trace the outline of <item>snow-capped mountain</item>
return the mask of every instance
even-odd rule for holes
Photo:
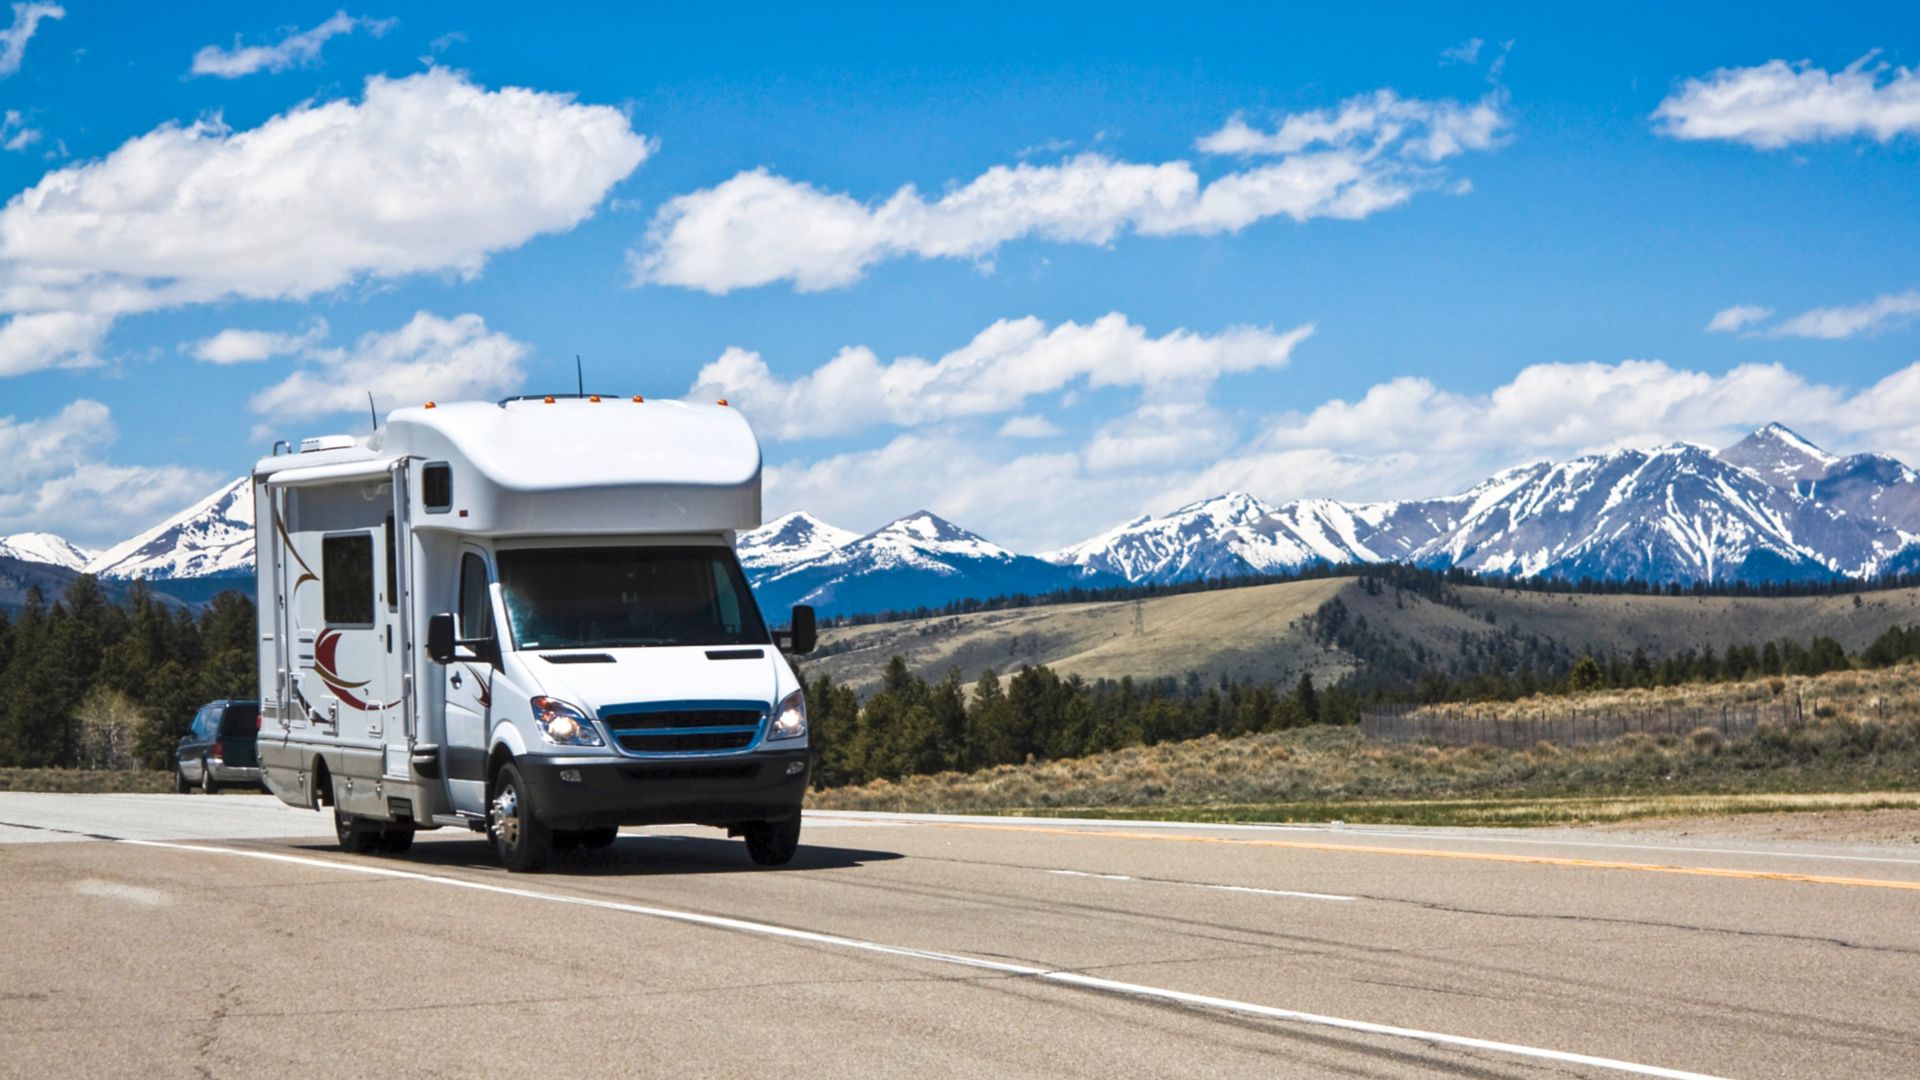
[[[1468,508],[1448,534],[1415,551],[1414,562],[1523,576],[1664,581],[1779,581],[1866,573],[1903,544],[1883,526],[1852,518],[1730,464],[1703,447],[1674,444],[1649,450],[1623,450],[1520,471],[1505,490]]]
[[[1721,460],[1745,470],[1775,486],[1790,488],[1798,481],[1822,479],[1842,459],[1823,450],[1781,424],[1770,423],[1734,445],[1721,450],[1717,455]]]
[[[201,577],[250,572],[254,564],[254,509],[250,480],[243,476],[164,522],[92,558],[85,567],[87,572],[103,577],[127,579]]]
[[[1187,505],[1165,515],[1141,517],[1082,543],[1042,557],[1067,565],[1095,568],[1138,582],[1168,583],[1222,575],[1286,572],[1309,564],[1393,561],[1493,573],[1665,581],[1772,581],[1877,574],[1919,566],[1920,475],[1884,455],[1835,456],[1780,425],[1773,424],[1719,453],[1686,444],[1592,455],[1561,463],[1539,462],[1506,470],[1458,495],[1380,504],[1306,500],[1274,507],[1238,493]]]
[[[739,560],[751,579],[757,580],[799,563],[824,556],[860,538],[859,533],[833,526],[803,511],[797,511],[785,515],[757,529],[743,533],[738,538],[736,548]]]
[[[1077,585],[1121,585],[1117,576],[1064,567],[1006,550],[923,509],[823,554],[755,578],[755,591],[763,608],[777,623],[791,604],[808,603],[825,615],[942,605],[956,599],[1051,592]]]
[[[30,562],[52,565],[71,570],[81,570],[94,557],[94,553],[72,544],[64,538],[54,534],[41,532],[24,532],[0,538],[0,557],[8,557]]]

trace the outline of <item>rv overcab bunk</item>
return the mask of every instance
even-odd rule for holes
[[[263,776],[270,790],[291,805],[332,810],[341,844],[351,851],[405,852],[417,830],[459,825],[488,833],[508,869],[534,870],[558,847],[611,845],[621,825],[683,823],[718,826],[744,838],[756,864],[783,864],[794,855],[811,763],[803,689],[781,648],[803,654],[814,647],[813,610],[796,606],[787,631],[770,633],[733,552],[735,533],[761,524],[761,455],[755,436],[738,412],[725,406],[593,396],[452,403],[397,410],[369,438],[318,438],[255,465]]]

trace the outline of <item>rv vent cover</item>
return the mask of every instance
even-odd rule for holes
[[[301,454],[348,448],[353,446],[355,441],[351,435],[339,434],[302,438],[300,445]]]

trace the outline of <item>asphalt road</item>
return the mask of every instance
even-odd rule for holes
[[[1007,1076],[1913,1076],[1920,1058],[1920,857],[1897,848],[1625,842],[1595,835],[1493,831],[1190,826],[835,814],[810,815],[795,865],[775,872],[752,868],[741,843],[704,830],[628,830],[610,851],[572,854],[548,874],[508,876],[471,833],[423,834],[408,857],[344,855],[332,844],[330,820],[258,797],[0,795],[0,1074],[24,1076],[638,1075]]]

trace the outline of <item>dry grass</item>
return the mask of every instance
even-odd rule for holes
[[[827,674],[863,693],[875,686],[888,660],[899,654],[924,677],[937,678],[956,666],[969,683],[988,667],[1005,674],[1024,664],[1042,664],[1086,678],[1183,676],[1193,670],[1211,684],[1221,677],[1289,684],[1304,670],[1324,684],[1352,669],[1354,658],[1313,641],[1306,617],[1334,596],[1376,630],[1445,655],[1456,649],[1461,635],[1513,630],[1558,642],[1574,653],[1629,653],[1638,646],[1656,658],[1685,648],[1724,648],[1786,638],[1804,643],[1819,635],[1834,636],[1853,654],[1891,626],[1920,623],[1920,589],[1887,590],[1854,596],[1772,598],[1555,594],[1480,587],[1456,588],[1457,606],[1434,603],[1413,593],[1368,595],[1354,579],[1327,579],[1212,591],[1140,601],[1140,633],[1136,634],[1134,601],[1057,605],[825,630],[821,640],[830,653],[807,662],[808,674]]]
[[[41,768],[0,768],[0,791],[75,793],[151,793],[171,791],[173,778],[171,772],[146,770],[98,770]]]
[[[1920,669],[1904,668],[1883,672],[1846,672],[1800,681],[1809,704],[1804,723],[1764,724],[1750,735],[1729,739],[1707,730],[1685,737],[1630,735],[1610,743],[1572,747],[1541,744],[1522,750],[1369,741],[1351,728],[1316,728],[1132,748],[1087,758],[904,779],[815,793],[811,805],[823,808],[986,813],[1059,813],[1244,820],[1346,820],[1414,823],[1531,824],[1670,816],[1682,806],[1704,813],[1773,811],[1818,805],[1809,795],[1848,794],[1870,805],[1912,805],[1919,796],[1920,766]],[[1774,693],[1765,681],[1719,687],[1687,687],[1665,694],[1706,696]]]

